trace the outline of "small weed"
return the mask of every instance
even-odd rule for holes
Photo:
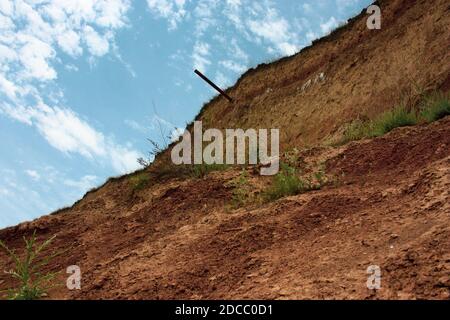
[[[362,121],[358,119],[350,123],[346,130],[345,130],[343,139],[340,143],[346,143],[352,141],[359,140],[369,136],[370,127],[369,123],[365,122]]]
[[[146,173],[140,173],[136,175],[135,175],[130,178],[130,183],[133,191],[138,191],[144,189],[148,184],[150,180],[150,178],[148,174]]]
[[[420,99],[419,106],[410,110],[403,106],[396,107],[392,110],[384,112],[373,120],[367,121],[356,120],[349,124],[345,131],[341,144],[351,141],[381,136],[389,132],[395,128],[399,127],[415,125],[423,121],[429,123],[436,121],[450,114],[450,100],[448,95],[441,92],[435,92]]]
[[[325,173],[322,169],[317,172],[314,173],[315,182],[317,182],[311,186],[315,189],[320,189],[326,182],[326,178]]]
[[[25,255],[22,260],[14,251],[10,249],[0,240],[0,247],[4,249],[9,256],[13,261],[15,265],[14,269],[6,272],[8,274],[19,282],[18,288],[8,289],[8,298],[12,300],[33,300],[38,299],[46,295],[48,290],[54,287],[51,283],[56,275],[57,273],[50,272],[48,273],[42,273],[41,269],[47,265],[54,258],[61,253],[55,253],[41,259],[40,256],[43,250],[49,246],[55,237],[54,236],[43,242],[40,246],[36,242],[36,230],[28,241],[24,236],[25,248]]]
[[[201,178],[205,177],[208,173],[215,171],[223,171],[227,169],[229,165],[223,164],[208,164],[204,163],[202,164],[195,164],[191,166],[190,171],[190,176],[196,178]]]
[[[314,190],[320,190],[324,185],[328,184],[331,180],[327,178],[324,167],[322,167],[310,176],[303,178],[299,177],[295,169],[284,163],[280,163],[281,171],[274,177],[271,186],[263,193],[263,197],[268,201],[273,201],[283,197],[295,195]]]
[[[138,163],[145,168],[150,167],[151,165],[158,156],[164,153],[164,151],[168,149],[172,138],[172,133],[170,129],[164,124],[162,119],[159,116],[157,112],[155,103],[152,100],[154,115],[155,115],[154,120],[158,128],[161,142],[155,140],[150,138],[146,138],[151,145],[151,148],[146,157],[141,157],[137,159]],[[174,126],[173,130],[177,131],[179,129]]]
[[[418,123],[418,119],[415,110],[409,111],[405,109],[407,108],[401,106],[389,111],[385,112],[375,119],[371,124],[371,129],[369,132],[369,137],[376,137],[381,136],[389,132],[395,128],[399,127],[410,126],[414,125]]]
[[[404,106],[400,106],[392,110],[388,111],[381,114],[373,120],[367,121],[355,120],[345,130],[343,139],[340,143],[345,143],[350,141],[359,140],[365,138],[371,138],[381,136],[398,127],[409,126],[417,124],[418,120],[415,110],[409,111]]]
[[[233,188],[232,197],[232,204],[234,208],[237,208],[247,204],[251,197],[250,191],[251,193],[250,188],[248,180],[248,175],[247,171],[243,170],[242,170],[241,174],[236,178],[232,180],[230,184]]]
[[[294,148],[284,153],[284,160],[288,166],[295,167],[299,165],[300,165],[301,160],[299,157],[300,151],[296,148]]]
[[[310,185],[309,182],[303,180],[297,176],[296,169],[284,163],[280,163],[281,170],[273,179],[272,185],[268,189],[264,194],[264,196],[268,201],[272,201],[287,196],[295,195],[306,191],[310,189]]]
[[[420,115],[422,119],[429,123],[440,119],[450,114],[450,101],[449,96],[439,92],[435,92],[430,95],[424,98],[423,102],[421,105],[421,111]]]

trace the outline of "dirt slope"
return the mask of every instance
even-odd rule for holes
[[[50,216],[1,231],[0,237],[14,247],[21,247],[20,237],[37,229],[40,238],[57,234],[55,246],[70,250],[54,262],[51,268],[62,269],[71,264],[78,264],[83,272],[83,291],[71,292],[62,288],[51,293],[51,298],[121,298],[125,299],[226,298],[427,298],[448,299],[450,295],[450,117],[430,125],[397,129],[384,137],[350,144],[337,148],[314,148],[298,155],[306,164],[326,161],[327,171],[339,176],[338,182],[320,190],[279,200],[271,204],[259,205],[233,210],[227,208],[232,194],[225,183],[239,174],[238,170],[211,174],[206,178],[183,181],[175,180],[163,185],[155,185],[131,198],[127,180],[113,182],[87,197],[68,212]],[[382,289],[375,294],[366,288],[366,267],[378,264],[382,269]],[[1,254],[2,269],[8,267],[6,257]],[[11,283],[3,276],[4,286]]]
[[[436,88],[450,89],[450,10],[448,0],[391,0],[378,2],[382,12],[382,30],[369,30],[366,25],[368,15],[364,11],[347,25],[294,56],[248,71],[227,93],[238,101],[232,105],[222,98],[215,99],[202,110],[201,117],[205,127],[224,128],[282,128],[281,140],[284,147],[311,145],[328,140],[339,134],[343,124],[356,118],[371,118],[405,100],[414,100],[417,88],[425,89]],[[325,79],[319,79],[322,72]]]
[[[128,176],[109,181],[99,189],[89,193],[73,207],[42,218],[0,231],[0,239],[13,248],[22,249],[22,235],[28,236],[36,229],[40,240],[56,235],[53,249],[64,249],[65,253],[53,261],[48,268],[62,271],[59,281],[65,282],[65,268],[70,265],[79,265],[83,273],[82,291],[69,291],[63,286],[50,291],[50,298],[96,299],[101,298],[139,299],[256,298],[284,299],[301,298],[417,298],[450,299],[450,116],[432,124],[396,129],[383,137],[351,143],[338,147],[328,147],[317,144],[339,135],[342,125],[358,116],[369,118],[391,107],[403,94],[414,101],[409,79],[431,89],[449,90],[450,50],[450,7],[447,1],[379,1],[383,11],[383,29],[372,33],[365,29],[365,15],[355,18],[348,26],[297,55],[247,73],[229,93],[239,101],[233,106],[218,98],[204,108],[200,116],[206,123],[218,127],[279,127],[284,134],[284,150],[291,145],[302,150],[295,156],[306,173],[319,165],[324,165],[333,182],[318,190],[268,203],[253,202],[238,208],[232,206],[233,189],[229,183],[241,174],[240,167],[212,173],[203,178],[168,178],[154,181],[141,190],[133,190]],[[368,265],[379,265],[382,271],[382,289],[376,292],[366,289]],[[270,178],[260,176],[248,167],[249,183],[256,194],[270,183]],[[305,81],[321,72],[325,73],[325,81],[319,82],[302,91]],[[12,267],[4,252],[0,251],[0,270]],[[0,290],[14,284],[4,274],[0,274]],[[305,144],[316,147],[301,149]]]

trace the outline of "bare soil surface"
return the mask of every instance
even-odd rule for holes
[[[0,231],[0,239],[19,252],[24,248],[22,236],[29,237],[35,229],[40,240],[57,235],[47,254],[56,249],[65,251],[48,265],[47,270],[61,271],[57,281],[62,285],[49,291],[49,299],[446,299],[450,297],[450,116],[434,123],[396,129],[384,136],[333,147],[326,144],[339,138],[344,125],[355,118],[369,119],[403,101],[413,104],[419,95],[413,88],[450,90],[450,6],[447,0],[379,0],[383,15],[382,30],[371,31],[366,28],[367,15],[363,12],[346,26],[296,55],[249,71],[227,92],[238,101],[233,105],[219,98],[206,105],[197,119],[204,120],[204,127],[229,128],[280,128],[283,152],[295,147],[300,150],[295,156],[303,175],[320,166],[325,168],[328,183],[320,189],[270,202],[251,201],[239,207],[233,205],[233,182],[241,173],[240,167],[214,172],[200,178],[173,175],[152,181],[140,190],[134,190],[129,176],[112,179],[98,189],[88,193],[73,206],[42,218]],[[261,177],[253,167],[247,169],[249,187],[255,200],[271,182],[270,177]],[[82,290],[70,291],[65,287],[66,267],[77,264],[82,270]],[[378,265],[382,271],[381,290],[367,290],[367,267]],[[0,270],[10,269],[13,265],[4,252],[0,250]],[[0,290],[16,285],[8,276],[0,272]],[[324,73],[325,79],[314,81],[320,73]]]
[[[54,270],[63,270],[71,264],[79,265],[83,273],[82,291],[70,291],[63,287],[50,292],[50,298],[79,299],[292,299],[314,298],[372,299],[376,298],[399,299],[449,299],[450,290],[450,117],[433,124],[396,129],[383,137],[351,143],[337,148],[323,147],[299,153],[304,162],[326,162],[327,172],[337,178],[334,182],[318,190],[268,203],[259,203],[236,209],[230,207],[231,191],[227,183],[239,174],[238,169],[212,173],[202,179],[172,180],[163,185],[156,184],[132,196],[126,180],[112,182],[87,197],[70,210],[0,231],[0,238],[20,251],[22,235],[28,236],[36,229],[41,240],[56,234],[54,248],[68,250],[48,267]],[[367,269],[371,265],[379,265],[382,271],[382,288],[377,291],[366,289]],[[0,268],[5,269],[12,266],[5,255],[0,253]],[[0,287],[13,285],[7,277],[1,276]],[[256,180],[264,179],[255,175]]]

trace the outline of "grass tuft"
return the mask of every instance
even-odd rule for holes
[[[203,163],[201,164],[195,164],[191,166],[190,167],[190,176],[196,178],[202,178],[209,174],[210,172],[217,171],[222,171],[226,170],[229,166],[225,164],[209,164]]]
[[[410,126],[414,125],[418,123],[418,119],[415,110],[409,111],[403,106],[400,106],[394,109],[383,113],[378,117],[370,124],[369,137],[376,137],[381,136],[389,132],[398,127]]]
[[[418,123],[418,118],[414,110],[408,111],[404,106],[400,106],[392,110],[388,111],[381,114],[373,120],[369,121],[354,120],[346,129],[341,143],[346,143],[350,141],[360,140],[366,138],[371,138],[381,136],[391,131],[396,128],[401,127],[414,125]]]
[[[289,166],[285,164],[281,163],[281,169],[279,173],[274,177],[272,184],[264,194],[264,198],[265,198],[269,201],[273,201],[283,197],[289,196],[296,195],[311,189],[311,186],[309,182],[304,181],[299,177],[297,175],[295,168]]]
[[[419,104],[419,108],[413,108],[410,110],[402,106],[397,107],[392,110],[384,112],[373,120],[367,121],[356,120],[349,124],[344,133],[342,141],[339,143],[344,143],[365,138],[371,138],[381,136],[398,127],[415,125],[421,122],[425,122],[430,123],[438,120],[446,116],[450,115],[450,100],[448,95],[441,92],[435,92],[423,98]]]
[[[245,169],[241,171],[240,175],[231,181],[229,185],[233,187],[232,196],[232,207],[237,208],[241,207],[247,204],[252,198],[251,193],[251,187],[248,180],[248,173]]]
[[[370,125],[366,122],[364,122],[358,119],[350,123],[344,132],[343,138],[341,142],[342,143],[346,143],[352,141],[359,140],[370,136]]]
[[[449,96],[439,92],[436,92],[425,98],[422,104],[421,111],[420,115],[422,119],[429,123],[436,121],[446,116],[450,115],[450,101]]]
[[[137,191],[142,190],[149,184],[150,180],[150,178],[148,174],[144,172],[140,173],[131,177],[130,179],[130,183],[133,190],[133,191]]]

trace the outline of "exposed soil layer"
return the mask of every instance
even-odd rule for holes
[[[401,103],[410,104],[415,102],[421,90],[440,89],[449,91],[450,59],[450,10],[447,0],[382,0],[377,2],[381,9],[382,17],[381,30],[369,30],[366,25],[368,15],[365,10],[358,16],[350,20],[348,24],[293,56],[248,71],[227,93],[237,101],[232,104],[220,96],[204,107],[200,115],[204,127],[223,128],[281,128],[281,143],[284,148],[306,146],[333,139],[341,133],[342,126],[356,118],[371,118]]]
[[[56,234],[54,248],[68,250],[48,267],[54,270],[63,270],[72,263],[80,266],[83,273],[82,291],[71,291],[60,287],[49,293],[51,298],[95,299],[100,298],[141,299],[196,299],[203,298],[226,299],[242,298],[263,299],[331,298],[360,299],[386,298],[393,299],[416,298],[449,299],[450,292],[450,117],[432,124],[397,129],[380,138],[352,143],[338,148],[324,147],[299,154],[306,162],[325,161],[329,173],[337,177],[335,182],[322,189],[264,204],[258,204],[238,209],[230,207],[231,192],[228,182],[239,174],[239,169],[213,173],[202,179],[172,180],[162,185],[156,184],[132,196],[126,180],[112,182],[87,197],[70,210],[0,231],[0,238],[14,248],[21,249],[21,236],[29,236],[36,228],[40,239]],[[366,288],[366,269],[371,265],[379,265],[382,272],[382,289],[375,292]],[[0,269],[11,267],[6,256],[0,253]],[[0,288],[12,285],[9,279],[1,275]],[[256,180],[264,179],[255,175]]]
[[[414,104],[420,93],[411,88],[450,90],[450,7],[447,0],[379,0],[383,15],[382,30],[367,30],[365,12],[351,20],[349,24],[296,55],[247,72],[228,93],[237,100],[233,105],[218,97],[205,106],[198,118],[204,121],[204,127],[229,128],[280,128],[283,152],[295,147],[299,149],[296,160],[306,175],[317,165],[324,166],[330,182],[320,189],[269,203],[254,201],[237,208],[233,204],[234,190],[231,183],[240,175],[241,168],[234,168],[210,173],[202,179],[174,174],[152,181],[140,190],[133,189],[129,176],[110,180],[100,188],[89,193],[73,206],[42,218],[0,231],[0,239],[20,253],[23,247],[23,236],[29,237],[35,229],[40,240],[57,235],[50,249],[64,252],[50,263],[46,270],[62,271],[57,281],[63,285],[48,292],[50,299],[296,299],[310,298],[379,299],[450,299],[450,116],[431,124],[396,129],[382,137],[350,143],[337,147],[322,146],[339,137],[345,124],[356,118],[369,119],[401,102]],[[77,264],[82,270],[82,290],[70,291],[65,287],[66,267]],[[270,177],[260,177],[254,168],[247,168],[249,182],[255,196],[271,182]],[[378,265],[382,271],[381,289],[376,291],[367,289],[367,267]],[[12,264],[4,252],[0,250],[0,271],[11,268]],[[0,272],[0,290],[13,286],[12,280]]]

